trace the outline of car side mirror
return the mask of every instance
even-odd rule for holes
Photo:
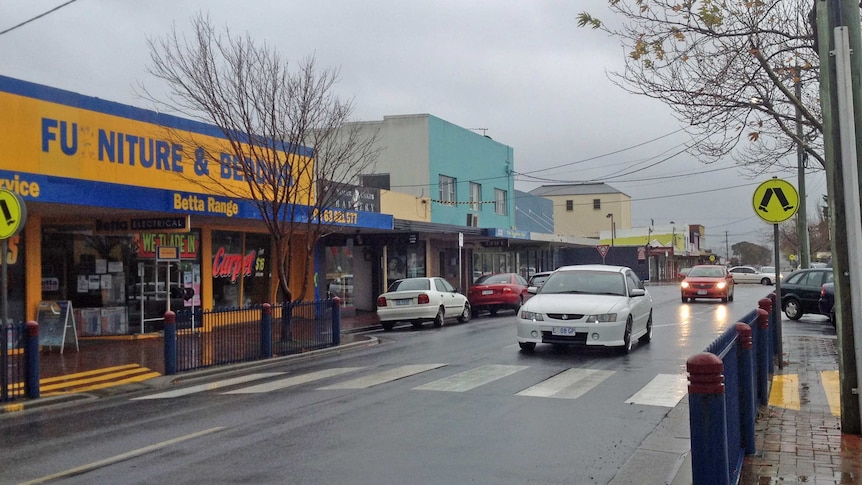
[[[635,288],[630,290],[630,296],[633,297],[639,297],[647,295],[645,289],[637,288]]]
[[[530,294],[537,294],[538,288],[539,287],[534,286],[531,286],[527,287],[527,292]]]

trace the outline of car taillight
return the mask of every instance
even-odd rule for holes
[[[387,306],[387,299],[381,296],[377,300],[377,306],[379,307],[383,307]]]
[[[504,287],[502,290],[503,293],[511,293],[512,291],[513,290],[509,287]]]
[[[821,290],[820,295],[821,297],[825,297],[826,293],[825,288],[825,286],[821,286]]]
[[[427,304],[431,301],[428,295],[423,293],[420,293],[417,298],[417,303],[420,304]]]

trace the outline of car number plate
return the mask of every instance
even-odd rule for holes
[[[493,294],[493,290],[483,290],[482,293],[482,295],[489,295]]]
[[[705,290],[698,290],[697,293],[699,295],[706,295],[707,293],[707,291]]]
[[[410,304],[412,300],[410,299],[398,299],[394,301],[397,306],[409,305]]]
[[[552,330],[552,334],[555,335],[575,335],[577,330],[573,327],[553,327]]]

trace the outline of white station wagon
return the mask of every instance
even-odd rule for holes
[[[471,307],[466,296],[457,291],[448,281],[439,277],[418,277],[398,280],[390,284],[387,292],[379,296],[377,300],[377,315],[384,330],[389,331],[393,329],[395,324],[401,321],[409,321],[413,326],[419,328],[425,321],[432,321],[435,327],[442,327],[447,317],[456,317],[459,322],[466,323],[471,318]]]

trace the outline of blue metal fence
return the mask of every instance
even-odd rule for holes
[[[776,332],[771,328],[773,319],[772,302],[767,298],[759,301],[759,308],[749,313],[710,344],[704,352],[688,358],[690,427],[692,451],[692,476],[694,484],[725,484],[738,483],[745,455],[755,453],[754,430],[757,403],[767,404],[775,345],[771,344]]]
[[[23,397],[34,398],[39,398],[39,378],[38,355],[39,350],[38,337],[38,324],[34,322],[7,324],[0,340],[0,402],[9,402]]]
[[[181,310],[165,320],[165,353],[167,374],[220,365],[257,360],[274,356],[289,355],[332,346],[340,345],[340,305],[336,299],[307,302],[287,302],[278,306],[267,304],[249,307],[201,311]]]

